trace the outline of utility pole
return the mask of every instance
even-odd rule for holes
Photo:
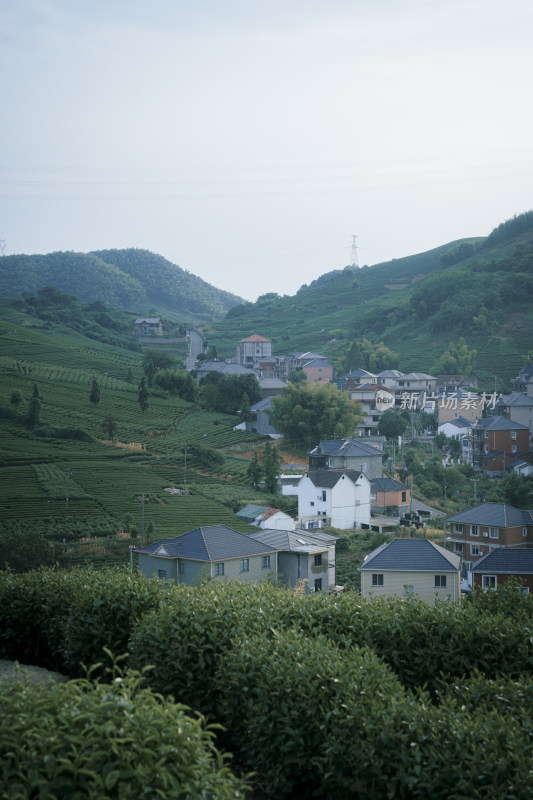
[[[470,479],[474,484],[474,502],[477,498],[477,483],[479,480],[479,478],[473,478],[475,479]]]
[[[184,490],[186,490],[187,474],[187,449],[188,445],[185,445],[184,448]]]
[[[351,263],[351,266],[355,268],[359,268],[357,248],[357,235],[352,235]]]
[[[141,522],[141,548],[143,547],[144,539],[144,506],[145,496],[143,492],[142,497],[142,501]]]

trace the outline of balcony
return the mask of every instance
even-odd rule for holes
[[[302,516],[298,518],[298,528],[305,530],[314,530],[331,526],[331,517],[324,515],[313,515],[311,516]]]

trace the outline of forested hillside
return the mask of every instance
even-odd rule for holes
[[[160,256],[145,250],[128,249],[99,251],[91,253],[58,252],[45,255],[13,255],[0,258],[0,296],[20,295],[26,292],[34,293],[44,286],[53,286],[74,295],[82,302],[100,301],[111,307],[147,314],[153,306],[157,312],[192,321],[222,317],[232,307],[242,302],[240,298],[228,292],[217,289],[199,278]]]
[[[259,298],[256,303],[245,303],[230,310],[224,321],[208,326],[209,340],[217,349],[218,355],[233,354],[237,339],[255,332],[272,339],[274,354],[311,350],[327,355],[342,371],[346,353],[354,341],[380,343],[398,355],[397,365],[402,371],[430,371],[449,344],[463,337],[470,348],[477,350],[476,375],[491,385],[496,377],[502,384],[515,375],[533,345],[533,212],[529,212],[500,225],[487,238],[460,240],[424,253],[369,267],[337,269],[304,286],[293,297],[270,293]]]

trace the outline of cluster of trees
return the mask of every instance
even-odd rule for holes
[[[473,372],[477,354],[477,350],[469,348],[464,338],[460,337],[457,342],[450,342],[448,349],[440,355],[433,365],[431,369],[432,374],[436,375],[443,374],[460,374],[470,376]]]
[[[362,417],[361,405],[349,399],[347,393],[339,392],[335,385],[319,383],[313,384],[289,384],[284,394],[274,397],[269,414],[272,423],[278,432],[284,435],[288,444],[300,448],[310,446],[325,438],[340,438],[353,435],[356,426]]]
[[[247,477],[256,489],[264,482],[265,489],[272,494],[276,493],[277,489],[277,478],[282,460],[278,448],[267,441],[263,450],[261,460],[257,451],[255,451],[247,471]]]
[[[201,407],[207,410],[230,414],[236,414],[239,410],[244,419],[248,416],[250,407],[261,399],[262,394],[255,374],[228,376],[215,372],[210,372],[202,379],[198,395],[198,401]]]
[[[345,373],[358,368],[366,369],[371,372],[376,373],[388,369],[397,369],[399,364],[399,356],[385,346],[383,342],[373,343],[364,337],[361,341],[355,339],[349,343],[343,358],[338,365],[340,371]]]

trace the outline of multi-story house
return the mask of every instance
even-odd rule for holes
[[[352,469],[364,473],[369,480],[383,476],[383,464],[384,452],[380,443],[370,443],[361,438],[345,438],[341,440],[322,440],[314,449],[309,452],[309,466],[310,470],[325,469]]]
[[[529,429],[525,426],[501,416],[495,416],[479,419],[472,427],[471,433],[472,445],[472,464],[475,469],[480,469],[492,476],[503,476],[512,463],[518,460],[529,460]]]
[[[270,363],[272,359],[272,341],[255,333],[254,335],[240,340],[237,349],[237,362],[242,365],[247,366],[259,365],[264,360]]]
[[[382,411],[378,410],[377,403],[378,393],[383,394],[383,387],[376,383],[368,384],[362,384],[357,386],[351,387],[347,384],[343,387],[343,391],[347,391],[350,399],[356,401],[362,405],[362,420],[357,426],[356,431],[360,436],[372,434],[378,426]]]
[[[454,552],[462,556],[467,564],[471,564],[494,549],[500,547],[509,547],[520,548],[533,547],[533,510],[521,510],[504,503],[486,502],[446,518],[447,530],[446,539],[452,546]]]
[[[324,528],[330,526],[343,530],[359,528],[370,523],[370,481],[359,471],[348,469],[322,469],[311,470],[303,475],[298,485],[298,516],[299,526],[304,529]]]

